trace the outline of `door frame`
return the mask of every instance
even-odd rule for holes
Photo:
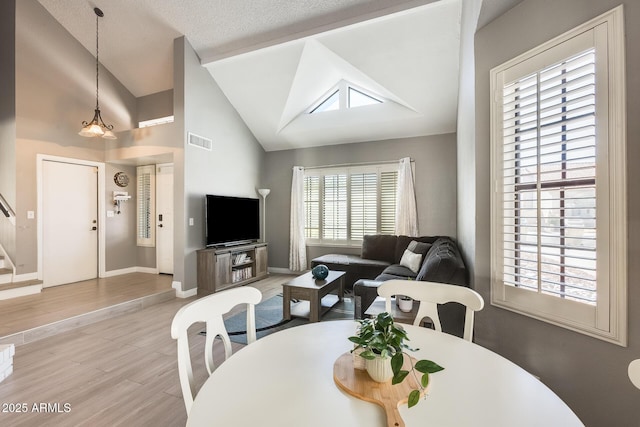
[[[175,216],[173,202],[175,199],[175,187],[174,183],[175,167],[173,162],[168,162],[166,163],[158,163],[155,165],[156,169],[156,173],[155,202],[157,207],[158,195],[162,190],[157,184],[158,168],[165,166],[171,166],[172,168],[171,176],[172,180],[171,184],[172,186],[172,193],[174,197],[172,197],[172,216],[173,220],[172,229],[172,276],[175,271],[175,250],[174,246],[175,238]],[[158,243],[158,234],[156,231],[156,269],[160,272],[159,264]],[[156,208],[155,216],[156,214],[156,222],[158,213]]]
[[[105,163],[93,161],[71,158],[42,154],[37,154],[36,159],[37,201],[37,276],[38,280],[43,280],[43,215],[43,161],[52,161],[71,164],[96,167],[98,172],[97,183],[97,189],[98,247],[98,277],[101,278],[105,277],[105,241],[106,233],[105,226],[106,222],[105,199]]]

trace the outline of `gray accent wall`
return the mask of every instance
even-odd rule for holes
[[[228,100],[208,71],[200,65],[200,60],[186,38],[175,39],[174,54],[179,65],[174,71],[176,82],[174,94],[178,104],[181,100],[184,111],[174,111],[174,116],[181,116],[175,123],[184,130],[181,137],[184,142],[184,169],[174,166],[174,174],[182,176],[184,181],[184,194],[175,193],[176,201],[182,196],[184,212],[176,213],[176,236],[181,234],[184,238],[184,246],[180,263],[184,269],[183,290],[195,288],[197,284],[196,265],[196,251],[205,247],[204,222],[204,194],[213,194],[257,198],[256,189],[260,187],[260,179],[264,157],[264,151]],[[211,151],[188,145],[187,140],[188,131],[213,140],[213,146]],[[193,226],[188,222],[193,219]]]
[[[266,152],[264,174],[262,181],[265,188],[270,188],[271,192],[266,201],[266,239],[269,243],[269,267],[288,268],[289,248],[290,206],[292,171],[293,166],[302,166],[306,167],[367,162],[379,162],[394,161],[404,157],[411,157],[414,161],[416,197],[419,221],[419,230],[421,235],[446,235],[456,238],[456,134],[446,134],[433,136],[337,145],[323,147]],[[353,248],[322,246],[308,246],[308,259],[331,252],[360,254],[361,248]]]
[[[165,117],[173,115],[173,89],[137,98],[137,113],[136,128],[138,122]]]
[[[640,169],[636,166],[640,155],[640,96],[640,48],[640,3],[636,0],[525,0],[477,32],[475,40],[476,76],[476,135],[475,154],[471,144],[462,143],[459,148],[466,152],[465,156],[476,159],[475,175],[477,216],[471,211],[462,213],[465,234],[474,220],[476,241],[474,286],[484,297],[487,305],[476,317],[475,339],[477,343],[501,354],[537,376],[560,396],[577,414],[586,425],[592,427],[625,426],[637,426],[640,419],[640,391],[633,387],[627,376],[627,368],[630,361],[640,357],[640,264],[636,261],[640,252],[640,188],[635,184],[640,182]],[[575,27],[623,3],[624,7],[626,40],[628,219],[628,347],[626,348],[543,322],[490,305],[490,171],[490,116],[489,73],[490,69]],[[473,253],[473,248],[464,248],[467,254]],[[465,237],[464,242],[472,242],[472,238]]]
[[[106,163],[105,168],[105,209],[114,213],[112,217],[106,216],[105,249],[105,267],[106,271],[120,270],[143,265],[139,262],[137,254],[136,225],[137,227],[136,202],[137,189],[136,182],[136,166],[121,165]],[[131,199],[120,203],[120,214],[113,202],[113,191],[127,191]],[[124,172],[129,178],[129,183],[127,187],[118,187],[113,178],[117,172]],[[155,261],[150,267],[155,267]]]

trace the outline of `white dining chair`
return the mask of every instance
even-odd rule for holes
[[[466,307],[464,331],[463,338],[472,342],[475,311],[483,310],[484,302],[482,296],[472,289],[462,286],[432,282],[409,280],[395,280],[387,280],[378,287],[378,295],[385,298],[385,311],[391,314],[391,297],[397,295],[404,295],[421,302],[413,324],[419,326],[425,317],[430,318],[436,330],[441,332],[442,328],[437,309],[437,305],[452,302],[460,303]]]
[[[634,386],[640,389],[640,359],[635,359],[629,364],[628,371],[628,375],[630,379]]]
[[[262,299],[262,293],[256,288],[245,286],[215,293],[199,299],[184,306],[175,314],[171,327],[171,337],[177,340],[177,354],[179,377],[187,414],[189,413],[196,394],[188,338],[188,328],[195,323],[200,322],[206,323],[205,363],[208,374],[211,375],[215,367],[213,359],[213,342],[218,335],[224,344],[225,360],[229,358],[232,353],[231,342],[223,321],[223,315],[239,304],[246,304],[247,323],[246,327],[247,335],[247,343],[250,344],[256,340],[255,307]]]

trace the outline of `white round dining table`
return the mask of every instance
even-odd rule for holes
[[[333,369],[335,360],[354,346],[347,338],[354,335],[357,323],[349,320],[316,322],[294,327],[267,336],[241,349],[216,369],[198,392],[188,418],[187,427],[221,426],[302,427],[384,427],[387,419],[381,406],[358,399],[340,390],[333,380]],[[405,404],[400,406],[400,413],[407,427],[427,426],[432,427],[524,427],[583,426],[580,420],[560,398],[539,380],[507,359],[480,346],[451,335],[412,325],[404,325],[410,340],[410,346],[419,348],[412,356],[418,359],[429,359],[443,366],[445,370],[430,375],[430,383],[426,398],[410,409]]]

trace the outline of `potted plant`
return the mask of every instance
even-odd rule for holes
[[[411,297],[405,296],[397,296],[399,310],[406,313],[411,312],[411,311],[413,307],[413,300]]]
[[[388,312],[379,313],[376,318],[359,320],[359,329],[356,335],[348,338],[355,344],[352,352],[356,351],[366,361],[365,365],[368,373],[375,381],[384,382],[391,379],[393,385],[401,383],[410,374],[415,376],[420,389],[413,389],[409,394],[408,403],[409,408],[417,404],[420,398],[420,394],[425,390],[429,382],[429,374],[441,371],[443,367],[430,360],[420,360],[414,363],[411,357],[411,370],[402,370],[405,354],[405,350],[412,351],[416,350],[409,347],[404,341],[410,341],[405,331],[401,326],[396,324]],[[421,373],[419,380],[417,372]]]

